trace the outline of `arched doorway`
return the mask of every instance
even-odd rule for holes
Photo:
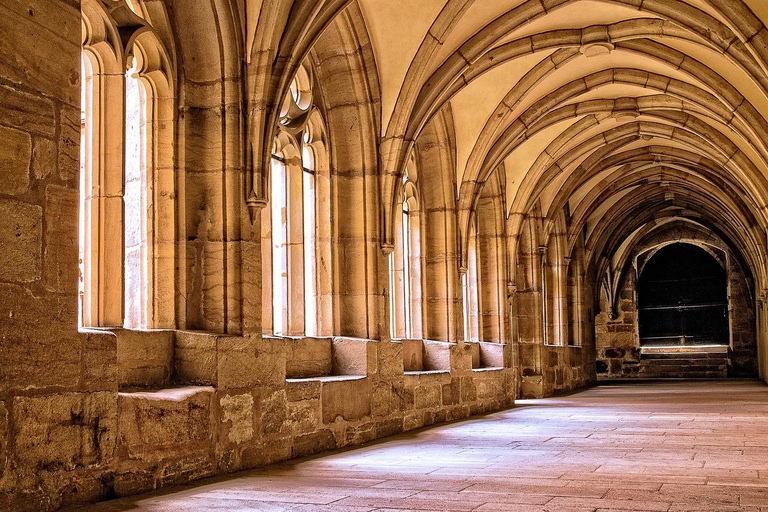
[[[639,329],[641,346],[668,345],[729,345],[727,273],[716,258],[702,248],[689,244],[677,243],[662,248],[651,257],[642,268],[638,283]]]

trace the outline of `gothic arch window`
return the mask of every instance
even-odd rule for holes
[[[176,195],[173,148],[175,100],[172,65],[168,53],[139,8],[141,2],[132,2],[120,11],[120,20],[113,19],[100,2],[85,0],[82,5],[84,30],[82,58],[81,166],[79,220],[81,324],[87,326],[146,328],[175,328],[175,299]]]
[[[278,134],[273,148],[270,183],[270,203],[262,217],[263,237],[262,253],[264,274],[263,298],[263,331],[277,335],[310,336],[330,334],[332,327],[330,244],[330,188],[324,119],[313,103],[312,78],[309,66],[304,65],[292,81],[282,106]]]
[[[421,220],[421,211],[417,185],[417,176],[415,162],[412,156],[403,177],[403,200],[397,226],[397,237],[394,250],[390,257],[390,330],[394,339],[406,339],[421,338],[423,331],[422,302]]]

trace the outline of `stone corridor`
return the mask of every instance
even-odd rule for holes
[[[79,512],[158,511],[316,511],[357,512],[394,510],[556,512],[669,511],[768,511],[768,386],[759,381],[735,381],[605,385],[566,396],[520,401],[514,409],[393,437],[364,447],[293,461],[160,493],[132,497],[83,508]]]

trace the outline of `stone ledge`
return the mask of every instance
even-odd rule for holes
[[[502,371],[506,368],[502,367],[483,367],[481,368],[474,368],[473,367],[472,372],[487,372]]]
[[[426,375],[443,374],[451,374],[450,370],[419,370],[415,371],[405,371],[403,375],[410,376]]]
[[[286,383],[290,384],[294,383],[321,382],[321,383],[350,381],[363,380],[368,377],[365,375],[328,375],[326,376],[321,376],[301,378],[286,378]]]
[[[210,386],[184,386],[186,387],[160,389],[156,390],[137,390],[133,391],[129,390],[119,392],[117,396],[159,401],[180,402],[188,399],[199,393],[214,393],[214,388]]]

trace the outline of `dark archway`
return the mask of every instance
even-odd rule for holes
[[[726,271],[714,257],[703,249],[691,244],[677,243],[662,248],[647,261],[640,274],[638,286],[639,328],[641,345],[699,345],[712,344],[725,345],[729,344],[728,297]]]

